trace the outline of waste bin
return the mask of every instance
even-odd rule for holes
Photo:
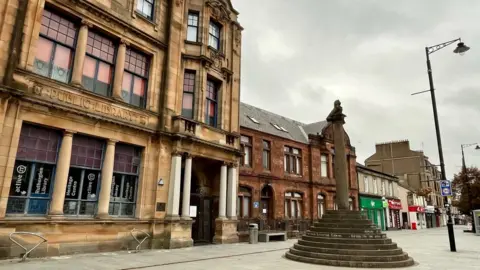
[[[473,214],[472,229],[474,225],[475,227],[477,237],[478,236],[480,236],[480,209],[478,210],[473,210]]]
[[[252,223],[250,224],[249,225],[249,244],[257,244],[258,242],[258,224]]]

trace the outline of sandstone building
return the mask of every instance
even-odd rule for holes
[[[427,156],[421,151],[410,150],[410,145],[408,140],[377,144],[375,153],[365,160],[365,165],[369,168],[385,173],[397,176],[401,182],[414,189],[419,196],[424,196],[427,202],[425,210],[427,227],[437,227],[446,225],[446,212],[443,203],[443,199],[441,196],[439,183],[441,175],[436,166],[429,161]]]
[[[295,231],[308,229],[312,220],[321,217],[325,210],[335,208],[335,177],[333,168],[334,146],[333,142],[332,125],[326,121],[322,121],[310,124],[305,124],[264,110],[241,102],[240,112],[241,146],[245,154],[241,160],[237,209],[237,214],[240,220],[239,231],[246,231],[248,222],[256,222],[260,224],[260,229],[275,229],[291,231]],[[351,146],[347,134],[347,159],[350,188],[351,209],[357,209],[358,191],[356,176],[356,160],[355,149]]]
[[[1,193],[0,197],[1,257],[18,256],[19,249],[10,248],[8,233],[18,231],[41,232],[49,241],[31,255],[38,256],[126,249],[135,243],[130,233],[133,228],[147,232],[152,236],[142,248],[177,248],[205,242],[237,242],[236,200],[240,151],[239,109],[241,42],[242,28],[237,21],[238,14],[229,0],[7,0],[0,3],[0,171]]]

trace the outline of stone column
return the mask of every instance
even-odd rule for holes
[[[55,178],[54,183],[54,188],[50,205],[49,215],[56,216],[63,215],[63,209],[66,189],[69,171],[70,166],[71,152],[74,132],[66,130],[63,137],[58,156],[57,163]]]
[[[121,90],[122,92],[122,86],[124,70],[126,54],[126,48],[129,44],[128,42],[122,39],[119,46],[117,53],[115,68],[114,78],[113,85],[112,97],[117,100],[123,101],[122,95]]]
[[[236,220],[237,218],[236,214],[237,192],[237,171],[236,164],[234,164],[234,165],[228,168],[228,179],[227,200],[227,216],[229,219]]]
[[[181,153],[177,152],[173,152],[171,160],[171,167],[169,183],[168,203],[167,207],[166,218],[171,219],[179,219],[179,202],[180,198],[181,170],[181,164],[182,160]]]
[[[227,193],[227,168],[226,164],[222,164],[221,168],[220,177],[220,192],[219,197],[220,195],[219,202],[219,214],[218,219],[226,219],[226,213]]]
[[[88,36],[88,28],[92,28],[92,24],[82,19],[82,24],[80,28],[77,40],[74,62],[71,80],[71,84],[77,86],[82,86],[82,79],[84,62],[86,53],[86,49]]]
[[[333,127],[333,131],[335,151],[334,159],[335,161],[334,168],[336,184],[336,199],[339,210],[349,210],[349,200],[348,202],[349,195],[346,153],[345,146],[345,134],[343,126],[345,122],[344,119],[346,116],[342,113],[343,109],[339,100],[334,102],[334,108],[327,118],[327,121],[332,123]]]
[[[111,187],[113,175],[114,160],[115,150],[115,144],[116,142],[112,140],[108,140],[104,159],[101,174],[101,185],[99,198],[98,205],[97,218],[104,219],[109,218],[109,205],[111,193]]]
[[[190,199],[191,179],[192,161],[192,157],[193,156],[189,155],[186,158],[185,162],[184,177],[183,193],[182,210],[181,217],[186,220],[190,219]]]

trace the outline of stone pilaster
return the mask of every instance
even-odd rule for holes
[[[227,216],[229,219],[236,220],[237,218],[236,214],[237,192],[237,184],[238,186],[237,179],[238,174],[237,171],[236,164],[234,164],[234,165],[228,168],[228,177],[227,198]]]
[[[101,185],[99,198],[98,205],[97,218],[104,219],[109,218],[109,206],[111,191],[111,187],[113,175],[114,160],[115,152],[115,144],[116,142],[112,140],[108,140],[103,164],[101,174]]]
[[[123,101],[122,95],[121,90],[122,92],[122,86],[126,54],[126,48],[129,44],[128,42],[122,39],[119,46],[116,57],[114,79],[113,86],[112,97],[117,100]]]
[[[187,220],[191,219],[190,218],[190,199],[191,179],[192,161],[192,157],[193,156],[189,155],[186,158],[185,162],[184,177],[183,194],[182,209],[181,218]]]
[[[225,219],[226,217],[226,212],[227,192],[227,168],[226,164],[222,164],[221,168],[220,177],[220,186],[219,197],[220,195],[219,202],[219,214],[218,219]]]
[[[179,219],[179,202],[180,198],[181,164],[182,160],[181,153],[173,152],[171,160],[171,167],[169,183],[168,202],[167,206],[166,219]]]
[[[70,165],[73,136],[74,132],[70,131],[65,131],[62,141],[57,161],[56,173],[55,178],[54,184],[54,188],[50,205],[49,214],[51,216],[62,216],[66,189],[69,171]]]
[[[85,59],[87,42],[88,36],[88,28],[92,28],[92,24],[84,20],[83,19],[79,32],[77,40],[74,62],[71,81],[71,84],[77,86],[82,86],[82,82],[83,68]]]

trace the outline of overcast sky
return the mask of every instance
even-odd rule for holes
[[[324,120],[332,108],[334,99],[340,99],[347,117],[345,127],[357,152],[357,161],[361,163],[375,151],[375,143],[396,140],[408,139],[413,150],[423,150],[434,164],[439,164],[430,94],[410,95],[428,89],[424,48],[460,37],[472,49],[463,56],[454,54],[455,44],[431,55],[447,176],[451,177],[461,169],[461,144],[480,142],[480,25],[477,18],[480,13],[480,1],[472,0],[447,1],[389,0],[294,0],[232,0],[234,7],[240,12],[239,21],[245,29],[243,33],[241,96],[242,101],[302,122],[308,123]],[[480,165],[480,153],[472,147],[465,150],[467,165]]]

